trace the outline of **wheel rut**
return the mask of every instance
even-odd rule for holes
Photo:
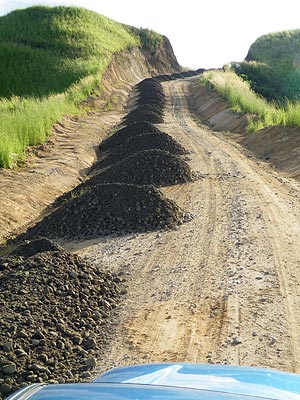
[[[183,158],[200,177],[193,182],[162,188],[163,193],[191,214],[191,220],[173,230],[132,235],[81,244],[78,252],[93,261],[110,266],[113,271],[122,272],[127,278],[127,291],[115,330],[115,338],[102,361],[97,373],[113,366],[144,362],[173,361],[184,361],[250,365],[279,368],[289,371],[298,371],[300,359],[299,348],[300,304],[299,251],[300,213],[299,207],[300,189],[292,180],[288,180],[248,154],[225,134],[212,132],[207,126],[201,125],[189,111],[188,102],[190,79],[167,82],[163,84],[166,97],[164,122],[157,127],[171,136],[191,152]]]

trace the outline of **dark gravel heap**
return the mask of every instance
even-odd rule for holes
[[[95,367],[97,357],[108,343],[109,333],[112,329],[109,317],[120,298],[120,278],[103,272],[96,266],[88,263],[76,255],[69,253],[56,245],[52,245],[58,250],[42,251],[27,257],[36,248],[42,248],[45,243],[36,242],[18,250],[21,255],[0,259],[0,301],[1,305],[0,324],[0,396],[4,397],[21,387],[31,383],[44,381],[57,382],[74,382],[91,379],[90,371]]]
[[[153,150],[147,150],[136,153],[128,157],[106,169],[102,172],[89,179],[89,184],[100,183],[114,183],[112,182],[125,183],[139,185],[153,185],[157,187],[189,182],[193,180],[193,175],[188,165],[181,157],[162,150],[155,149]]]
[[[140,105],[154,105],[158,107],[164,107],[165,103],[165,99],[164,95],[159,95],[156,93],[150,94],[152,93],[149,93],[145,94],[141,94],[137,97],[138,99],[137,103]]]
[[[181,223],[184,216],[179,207],[169,200],[159,191],[153,187],[122,184],[115,183],[109,184],[99,184],[91,185],[90,180],[74,189],[73,196],[78,196],[68,201],[55,211],[25,233],[22,239],[27,239],[45,236],[50,238],[83,239],[97,237],[115,233],[142,232],[164,228],[173,227]]]
[[[126,124],[130,124],[138,122],[148,122],[154,124],[164,123],[163,122],[163,117],[161,113],[158,113],[154,111],[149,110],[149,111],[143,109],[141,110],[140,111],[138,107],[137,109],[135,109],[133,113],[128,115],[124,120]]]
[[[179,72],[168,75],[159,75],[155,77],[156,80],[160,82],[179,79],[196,76],[204,72],[206,70],[201,68],[196,70],[191,70]]]
[[[137,84],[136,84],[135,88],[142,92],[149,90],[163,91],[163,90],[162,86],[158,79],[155,78],[157,77],[153,77],[151,78],[147,78],[141,81]]]
[[[184,147],[177,142],[169,135],[163,132],[159,132],[155,133],[149,133],[136,136],[128,139],[119,146],[111,151],[102,161],[96,163],[92,170],[100,169],[116,163],[131,155],[143,150],[151,150],[156,149],[166,151],[172,154],[182,155],[187,153]]]
[[[163,115],[163,109],[159,105],[153,104],[142,104],[140,105],[139,105],[134,109],[127,114],[129,116],[130,116],[134,117],[135,115],[140,113],[144,111],[150,111],[156,113],[160,115]],[[126,120],[126,117],[125,118]]]
[[[120,129],[100,143],[99,148],[100,151],[108,151],[120,145],[128,139],[136,136],[148,133],[160,133],[161,131],[152,124],[148,122],[139,122],[130,124],[125,127]]]
[[[138,90],[137,102],[137,106],[144,105],[144,104],[149,105],[155,105],[163,109],[165,102],[165,97],[163,88],[160,82],[154,78],[149,78],[142,81],[134,87]]]
[[[144,104],[137,106],[135,109],[130,112],[123,118],[123,122],[126,124],[131,123],[130,121],[135,121],[135,120],[140,118],[144,115],[147,115],[146,116],[150,114],[155,116],[157,122],[153,121],[149,121],[146,119],[143,120],[152,123],[159,123],[163,121],[163,109],[161,106],[157,105],[145,104]]]
[[[161,82],[163,82],[173,80],[172,76],[168,74],[163,74],[156,76],[155,79]]]
[[[47,251],[59,251],[63,249],[59,246],[59,245],[52,241],[46,238],[41,238],[39,239],[30,241],[26,241],[21,244],[15,249],[10,252],[10,256],[17,256],[30,257],[38,253],[44,252]]]

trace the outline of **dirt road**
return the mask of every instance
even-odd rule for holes
[[[163,189],[165,193],[194,216],[191,221],[182,225],[176,230],[135,235],[118,238],[110,238],[69,245],[73,250],[109,269],[123,272],[127,279],[127,292],[115,328],[115,338],[105,357],[100,360],[97,373],[114,366],[155,361],[183,361],[221,363],[275,367],[289,371],[300,372],[300,184],[279,175],[268,166],[248,154],[224,134],[212,132],[208,127],[198,124],[188,110],[187,101],[189,79],[163,83],[168,100],[165,115],[165,123],[159,127],[192,151],[188,157],[191,167],[202,175],[196,182]]]

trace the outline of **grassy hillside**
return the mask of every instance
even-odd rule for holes
[[[267,126],[282,125],[291,127],[300,125],[300,102],[290,101],[286,101],[280,105],[279,104],[271,103],[259,96],[253,91],[248,83],[232,71],[220,71],[216,70],[203,73],[200,79],[202,83],[213,86],[218,93],[226,100],[233,111],[249,115],[248,132],[256,131]]]
[[[77,114],[81,112],[79,105],[82,100],[101,87],[102,74],[110,62],[114,54],[131,47],[138,46],[153,48],[163,37],[148,30],[134,28],[120,24],[94,12],[76,7],[46,7],[39,6],[21,10],[17,10],[0,18],[0,167],[9,167],[24,156],[27,146],[43,143],[50,134],[52,125],[61,119],[64,114]]]
[[[138,44],[138,38],[131,34],[123,26],[96,13],[84,9],[69,7],[34,7],[24,10],[18,10],[0,18],[0,79],[1,83],[0,90],[0,97],[33,95],[34,96],[43,96],[53,93],[63,92],[73,83],[106,67],[110,60],[112,54],[130,46]]]
[[[280,101],[285,98],[296,99],[300,98],[300,30],[295,30],[291,31],[284,31],[261,36],[251,46],[244,62],[240,63],[233,63],[233,67],[238,74],[249,81],[253,89],[270,100]]]

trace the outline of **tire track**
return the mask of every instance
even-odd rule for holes
[[[191,151],[187,157],[192,168],[199,173],[199,179],[193,183],[164,188],[165,194],[191,213],[194,217],[191,221],[180,226],[177,230],[134,235],[122,238],[110,238],[81,250],[82,254],[111,268],[115,271],[122,271],[127,279],[127,295],[117,323],[115,340],[102,362],[101,368],[97,372],[113,366],[144,362],[170,361],[215,362],[273,367],[298,372],[300,359],[300,346],[298,330],[300,323],[300,279],[298,275],[300,254],[299,237],[300,228],[299,215],[299,204],[300,191],[271,170],[255,160],[246,156],[242,150],[220,133],[216,134],[206,127],[197,125],[189,113],[187,101],[189,80],[179,80],[164,83],[167,102],[164,124],[159,127],[172,136]]]

